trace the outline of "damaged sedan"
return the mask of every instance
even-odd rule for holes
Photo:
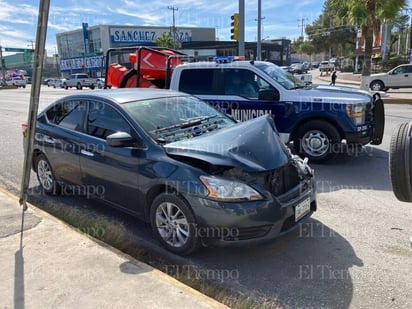
[[[170,251],[179,254],[189,254],[202,245],[241,245],[270,240],[291,230],[308,217],[316,210],[316,192],[313,171],[301,157],[293,155],[281,141],[272,118],[267,115],[241,123],[237,122],[195,97],[182,93],[167,90],[134,88],[91,92],[67,96],[53,103],[39,114],[36,127],[33,157],[33,167],[43,191],[48,194],[60,194],[68,189],[79,188],[113,206],[149,222],[161,244]]]

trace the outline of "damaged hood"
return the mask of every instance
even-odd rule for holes
[[[268,114],[260,117],[209,133],[187,140],[170,143],[164,146],[166,153],[170,155],[202,160],[214,165],[233,166],[249,172],[257,172],[275,169],[286,164],[289,160],[288,151],[286,147],[280,140],[272,118]]]

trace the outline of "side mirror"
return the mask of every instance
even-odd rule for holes
[[[270,101],[278,101],[280,100],[280,96],[278,92],[276,90],[272,89],[261,89],[263,90],[259,90],[258,98],[259,100]]]
[[[124,132],[116,132],[106,137],[106,144],[112,147],[129,147],[134,146],[135,142],[135,141],[132,136],[128,133]]]

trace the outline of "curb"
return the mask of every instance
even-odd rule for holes
[[[187,285],[170,276],[156,268],[153,267],[107,244],[100,240],[80,231],[69,224],[55,217],[43,210],[38,208],[30,203],[26,203],[28,207],[33,213],[52,221],[56,224],[61,224],[72,231],[82,236],[87,238],[116,255],[120,256],[130,261],[151,273],[165,282],[181,289],[185,291],[200,302],[207,304],[216,309],[229,309],[229,307],[210,297]],[[19,197],[0,187],[0,195],[3,195],[7,198],[15,201],[23,212],[22,207],[19,204]]]

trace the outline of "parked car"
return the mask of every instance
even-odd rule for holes
[[[45,193],[52,194],[67,192],[65,188],[83,189],[111,205],[150,222],[159,241],[169,250],[178,254],[187,254],[194,251],[200,244],[215,244],[220,245],[245,244],[272,239],[293,229],[316,210],[315,182],[312,169],[281,142],[272,118],[266,115],[245,122],[239,123],[197,98],[180,92],[166,90],[128,88],[109,91],[97,91],[63,97],[50,105],[38,115],[33,154],[33,168]]]
[[[299,74],[307,73],[308,72],[308,68],[302,63],[292,63],[291,66],[293,68],[293,72]]]
[[[52,78],[47,78],[45,79],[44,79],[42,83],[44,84],[42,85],[48,85],[48,84],[51,79]]]
[[[105,79],[103,78],[97,78],[96,83],[97,88],[102,89],[104,87],[105,83]],[[107,84],[107,86],[109,89],[113,86],[111,84]]]
[[[48,87],[54,87],[52,88],[60,87],[60,79],[56,78],[53,78],[49,79],[49,80],[47,84]]]
[[[288,72],[293,74],[294,72],[294,68],[291,66],[280,66],[280,68],[281,68],[287,72]]]
[[[20,87],[25,88],[26,88],[27,82],[25,78],[24,77],[16,76],[15,77],[11,77],[6,79],[5,82],[2,80],[0,81],[2,86],[14,86],[18,88]]]
[[[370,89],[374,91],[386,91],[391,88],[393,89],[404,88],[412,88],[412,64],[403,64],[396,67],[385,73],[379,73],[370,75],[368,84]]]

